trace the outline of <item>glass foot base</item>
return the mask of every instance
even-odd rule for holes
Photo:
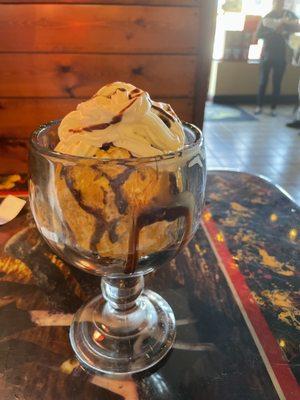
[[[76,313],[70,329],[70,339],[72,347],[78,359],[84,367],[95,373],[103,372],[113,374],[127,374],[139,372],[150,368],[161,360],[171,348],[175,338],[175,320],[173,312],[168,303],[159,295],[146,289],[138,298],[135,305],[129,310],[117,310],[101,296],[95,298],[85,305]]]

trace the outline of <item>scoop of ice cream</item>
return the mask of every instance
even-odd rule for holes
[[[58,166],[55,176],[55,185],[52,191],[56,193],[56,213],[63,209],[63,218],[56,218],[57,222],[56,232],[62,231],[61,224],[67,225],[64,229],[71,230],[73,240],[81,252],[96,252],[103,258],[109,259],[109,266],[115,259],[123,268],[127,259],[130,233],[134,212],[138,216],[140,212],[155,204],[163,193],[166,198],[171,190],[172,183],[168,172],[162,172],[158,175],[152,168],[142,167],[138,170],[132,169],[119,165],[99,164],[93,160],[82,160],[84,161],[72,166],[62,167]],[[167,247],[174,239],[174,233],[178,222],[163,221],[159,219],[142,228],[139,240],[138,249],[140,257],[157,252]],[[53,218],[54,212],[45,213]]]
[[[55,150],[62,153],[90,157],[97,157],[97,152],[109,144],[126,150],[134,157],[156,156],[183,149],[185,136],[181,122],[173,110],[168,104],[155,102],[151,100],[148,93],[130,84],[121,82],[116,82],[102,87],[92,98],[78,105],[76,110],[71,112],[64,117],[58,129],[59,142]]]

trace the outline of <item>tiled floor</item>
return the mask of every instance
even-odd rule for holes
[[[205,122],[204,131],[206,141],[207,157],[208,169],[229,168],[266,176],[274,183],[278,184],[286,190],[295,200],[300,206],[300,130],[291,129],[286,127],[285,124],[293,119],[292,112],[292,106],[283,106],[278,109],[278,117],[270,117],[268,108],[262,115],[257,117],[257,121],[219,122]],[[250,106],[242,107],[249,112],[253,112],[254,107]]]

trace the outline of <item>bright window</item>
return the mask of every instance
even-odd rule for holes
[[[226,39],[226,32],[234,31],[238,31],[242,32],[244,29],[246,16],[265,16],[272,8],[273,0],[218,0],[218,11],[216,29],[213,57],[215,60],[219,60],[223,59]],[[262,41],[260,41],[256,44],[250,44],[248,60],[252,61],[259,60],[262,48]],[[300,15],[300,0],[285,0],[285,8],[293,10],[298,15]]]
[[[268,13],[271,9],[273,0],[243,0],[243,5],[242,12],[246,15],[256,15],[263,16]]]

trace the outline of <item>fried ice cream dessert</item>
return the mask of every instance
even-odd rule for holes
[[[71,247],[75,247],[83,254],[94,254],[101,262],[109,265],[116,264],[126,273],[134,272],[140,260],[151,254],[176,246],[178,226],[188,222],[189,214],[184,204],[179,204],[182,181],[180,169],[166,159],[164,168],[158,169],[155,159],[184,149],[185,136],[181,122],[169,105],[152,101],[147,93],[127,83],[116,82],[102,88],[89,100],[81,104],[61,121],[58,131],[59,141],[54,151],[76,157],[77,162],[58,165],[54,172],[55,180],[54,201],[56,214],[64,213],[64,229],[72,233],[69,237]],[[188,236],[187,229],[180,236]]]

